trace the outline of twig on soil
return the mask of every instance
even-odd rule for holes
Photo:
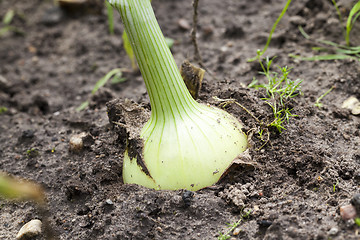
[[[216,80],[218,80],[214,74],[204,65],[200,52],[198,45],[196,36],[197,34],[197,30],[198,12],[198,4],[199,0],[194,0],[193,3],[193,27],[191,33],[191,39],[194,46],[194,58],[195,60],[199,65],[201,67],[207,72],[209,73],[211,77],[212,77]]]

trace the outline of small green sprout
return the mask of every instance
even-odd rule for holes
[[[114,84],[120,83],[126,81],[126,78],[123,78],[122,75],[123,72],[128,70],[121,68],[115,68],[107,73],[106,75],[99,80],[97,82],[92,90],[91,94],[93,95],[102,87],[111,79],[111,83]],[[81,111],[87,108],[89,104],[89,100],[82,102],[80,106],[76,108],[76,111]]]
[[[302,80],[298,80],[292,81],[288,76],[292,69],[286,66],[284,67],[278,67],[279,72],[271,71],[270,68],[272,64],[273,60],[267,57],[264,65],[261,60],[259,60],[262,70],[261,74],[265,75],[268,81],[267,83],[263,84],[258,84],[258,80],[254,78],[252,82],[248,85],[249,88],[253,88],[258,89],[262,88],[266,90],[267,97],[264,97],[263,100],[272,108],[274,119],[271,123],[267,124],[268,127],[275,127],[280,133],[285,129],[284,124],[289,123],[290,117],[297,117],[291,112],[292,110],[287,105],[288,101],[292,98],[302,93],[300,83],[301,85]],[[259,59],[261,53],[258,51]]]
[[[237,227],[238,227],[243,220],[244,218],[248,218],[250,216],[251,210],[250,210],[243,215],[241,217],[238,221],[233,223],[234,224],[227,223],[229,229],[228,229],[226,233],[222,234],[222,232],[219,232],[219,235],[218,240],[226,240],[230,238],[231,238],[230,233]]]
[[[355,223],[359,228],[360,226],[360,217],[356,217],[358,218],[355,218]]]
[[[360,0],[353,6],[353,7],[350,12],[347,20],[346,27],[346,34],[345,38],[347,46],[350,46],[350,33],[352,29],[354,24],[359,17],[360,15]]]
[[[333,192],[336,192],[336,188],[339,183],[338,179],[334,185],[333,183]]]
[[[30,149],[26,151],[26,156],[29,158],[33,158],[38,156],[39,155],[39,151],[37,149],[33,148]]]
[[[5,25],[1,28],[0,29],[0,37],[4,36],[6,33],[10,32],[14,32],[20,34],[24,34],[24,32],[18,28],[14,26],[11,25],[11,23],[16,13],[15,10],[11,9],[9,9],[6,13],[4,17],[3,16],[2,24]]]
[[[333,86],[329,89],[323,94],[318,98],[317,99],[314,105],[314,106],[319,108],[319,109],[323,107],[323,103],[320,102],[322,99],[323,98],[331,92],[335,87]]]
[[[0,106],[0,114],[2,114],[8,111],[8,108],[4,107],[5,106]]]

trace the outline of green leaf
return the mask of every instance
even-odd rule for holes
[[[12,9],[11,9],[7,11],[3,19],[3,24],[8,25],[10,24],[15,14],[15,11]]]
[[[14,32],[20,35],[24,35],[25,33],[20,29],[10,25],[6,25],[8,26],[4,26],[3,28],[0,28],[0,37],[1,37],[9,32]]]
[[[116,75],[112,78],[111,83],[112,84],[116,84],[121,83],[127,80],[126,79],[126,78]]]
[[[303,57],[298,55],[290,54],[289,55],[289,56],[294,58],[306,61],[313,61],[330,60],[337,60],[348,59],[352,59],[360,61],[360,59],[359,58],[347,55],[339,54],[334,54],[322,55],[310,57]]]
[[[360,228],[360,218],[355,218],[355,222],[357,226],[358,225]]]
[[[0,28],[0,37],[11,31],[11,26],[6,26],[2,28]]]
[[[111,5],[108,1],[105,1],[106,6],[107,10],[108,24],[109,30],[109,32],[112,36],[114,33],[114,24],[113,9]]]
[[[360,11],[360,0],[353,6],[353,7],[350,12],[347,20],[346,29],[346,35],[345,40],[346,38],[346,44],[349,45],[350,45],[350,33],[352,29],[353,25],[354,24],[356,20],[359,16],[358,12]],[[353,18],[354,14],[356,16]]]
[[[126,31],[124,31],[122,36],[123,42],[123,46],[128,56],[131,61],[132,67],[134,70],[137,69],[136,63],[135,61],[135,57],[131,44],[127,35]]]
[[[118,77],[121,77],[122,71],[123,70],[119,68],[115,68],[117,69],[114,69],[109,72],[96,83],[92,91],[92,94],[95,94],[99,88],[103,87],[107,82],[110,79],[116,75],[116,74],[120,76]]]
[[[6,107],[2,106],[0,108],[0,114],[7,112],[8,110]]]
[[[89,101],[84,101],[80,106],[76,108],[76,111],[80,112],[81,111],[87,108],[89,104]]]
[[[121,78],[123,69],[121,68],[115,68],[109,72],[103,77],[99,80],[97,81],[92,91],[92,94],[95,94],[98,90],[99,89],[105,85],[109,80],[113,78],[112,82],[111,82],[112,84],[122,82],[126,80],[125,78]],[[88,107],[89,103],[89,101],[84,101],[77,109],[76,107],[76,111],[81,111]]]
[[[343,54],[354,55],[360,53],[360,50],[343,49],[342,49],[337,49],[336,52]]]
[[[175,41],[174,40],[174,39],[166,37],[165,36],[165,41],[168,47],[171,48],[173,45]]]

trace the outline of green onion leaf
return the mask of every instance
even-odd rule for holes
[[[15,14],[15,11],[12,9],[11,9],[7,11],[3,19],[3,24],[8,25],[10,24]]]

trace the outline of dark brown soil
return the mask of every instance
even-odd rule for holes
[[[291,59],[288,54],[314,55],[310,42],[304,39],[298,29],[298,24],[302,24],[306,32],[315,38],[344,43],[340,24],[331,1],[323,0],[294,0],[278,27],[266,55],[272,57],[276,56],[275,65],[294,67],[289,78],[302,80],[303,95],[294,98],[292,104],[296,118],[292,118],[281,135],[272,130],[269,143],[259,150],[263,143],[255,132],[251,139],[250,162],[234,168],[215,186],[195,192],[191,201],[183,201],[184,191],[156,191],[122,183],[122,158],[124,139],[120,139],[109,123],[105,103],[113,99],[129,99],[149,109],[149,102],[140,73],[125,73],[126,81],[117,85],[108,84],[91,97],[90,108],[79,113],[74,109],[89,98],[91,90],[98,79],[115,67],[130,68],[130,63],[122,46],[121,35],[123,28],[117,13],[114,36],[108,34],[106,10],[102,9],[98,15],[94,9],[80,13],[65,14],[50,1],[30,0],[25,1],[0,1],[0,16],[4,16],[8,9],[13,8],[17,13],[12,24],[22,30],[24,35],[12,33],[0,38],[0,76],[4,79],[0,83],[0,105],[8,108],[7,112],[0,115],[0,169],[13,175],[33,180],[41,184],[46,192],[51,223],[59,239],[215,239],[228,230],[227,223],[233,223],[239,220],[244,211],[251,210],[250,215],[239,224],[240,232],[234,239],[360,239],[359,229],[352,220],[343,222],[339,213],[339,207],[350,203],[351,198],[360,191],[360,118],[340,106],[350,95],[360,99],[360,64],[354,60],[308,62]],[[218,105],[213,96],[236,99],[257,117],[264,120],[273,118],[271,108],[261,99],[263,92],[246,87],[255,75],[260,81],[266,80],[258,73],[260,64],[246,62],[265,44],[268,33],[285,4],[285,0],[256,0],[250,1],[228,0],[200,0],[198,39],[204,63],[216,76],[218,81],[206,74],[199,97],[200,101]],[[153,6],[165,35],[176,40],[172,50],[178,66],[185,59],[192,60],[194,54],[189,31],[179,27],[178,22],[181,17],[191,23],[192,15],[192,0],[153,0]],[[1,199],[0,239],[14,239],[21,226],[33,218],[43,218],[33,202],[10,202]],[[259,123],[240,107],[234,104],[225,108],[245,124],[246,129],[259,129]],[[69,140],[72,135],[85,131],[89,140],[81,153],[69,153]],[[314,108],[315,100],[333,85],[334,90],[322,100],[324,108]],[[351,36],[354,44],[360,44],[360,25],[358,22]],[[339,2],[344,16],[348,14],[353,0]],[[34,148],[40,153],[31,157],[26,153]]]

